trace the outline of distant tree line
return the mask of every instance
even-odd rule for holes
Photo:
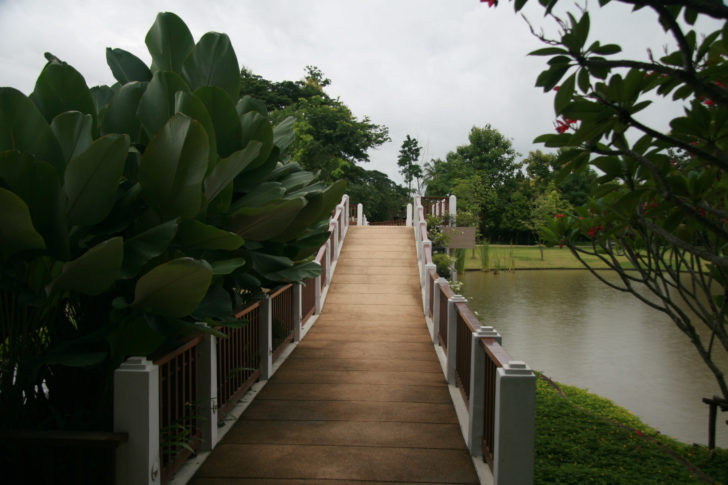
[[[487,123],[484,127],[472,127],[468,139],[469,143],[458,147],[446,155],[444,160],[437,157],[424,165],[424,176],[427,196],[454,195],[458,197],[458,212],[476,222],[481,236],[493,242],[532,244],[538,242],[538,229],[558,214],[567,212],[574,206],[584,205],[598,174],[591,170],[569,174],[561,178],[557,177],[557,155],[534,151],[521,161],[510,140]]]

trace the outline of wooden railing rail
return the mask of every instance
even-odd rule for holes
[[[432,263],[431,243],[428,239],[426,216],[433,211],[439,215],[455,215],[456,198],[429,198],[414,196],[413,219],[421,287],[423,291],[423,310],[430,328],[433,343],[440,346],[444,355],[444,370],[448,384],[457,387],[468,410],[467,416],[460,415],[472,456],[482,456],[493,472],[493,483],[533,483],[535,419],[535,374],[522,362],[513,360],[501,346],[501,336],[491,327],[483,326],[461,295],[456,295],[444,279],[438,277]]]
[[[293,341],[294,325],[294,308],[293,287],[292,283],[282,286],[270,294],[272,309],[273,358],[276,358],[289,342]]]
[[[197,390],[198,377],[197,368],[198,355],[197,347],[204,337],[200,335],[191,339],[173,351],[153,361],[159,367],[159,407],[161,476],[163,483],[179,469],[186,459],[199,449],[201,435],[198,419],[200,401]]]

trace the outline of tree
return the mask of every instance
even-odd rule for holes
[[[521,165],[516,160],[517,154],[513,148],[511,141],[487,123],[484,127],[472,127],[468,138],[469,144],[460,146],[454,151],[448,153],[445,160],[435,159],[426,168],[428,173],[427,184],[427,195],[443,195],[451,193],[462,199],[468,199],[469,209],[479,216],[481,233],[493,240],[508,240],[516,235],[513,225],[503,217],[505,208],[523,177],[519,170]]]
[[[542,240],[539,233],[541,228],[546,226],[555,220],[560,219],[573,212],[573,207],[568,200],[563,199],[559,191],[552,184],[545,192],[537,196],[533,204],[531,217],[528,223],[528,227],[535,234],[538,244],[542,261],[544,257]]]
[[[557,89],[554,102],[558,133],[536,138],[547,146],[561,148],[558,164],[560,174],[577,173],[590,166],[600,170],[599,184],[592,187],[593,201],[549,225],[542,233],[549,242],[565,244],[606,285],[632,294],[646,304],[666,314],[690,341],[714,376],[724,398],[728,399],[725,370],[715,358],[717,352],[728,351],[726,316],[728,309],[728,259],[725,252],[728,239],[728,177],[724,174],[728,167],[728,27],[728,7],[719,1],[600,0],[600,8],[607,8],[607,4],[624,4],[651,11],[666,35],[664,55],[658,56],[648,49],[644,60],[619,57],[621,46],[588,41],[592,13],[585,11],[569,12],[563,20],[551,12],[557,1],[547,2],[546,12],[561,28],[556,39],[537,34],[547,46],[531,54],[550,57],[548,68],[539,75],[536,84],[547,93]],[[683,112],[671,120],[668,131],[647,124],[639,112],[651,105],[678,106]],[[595,256],[615,271],[616,282],[593,270],[581,257],[586,254]],[[699,37],[695,24],[706,18],[722,21],[722,28]],[[637,271],[626,271],[616,256],[622,253]],[[515,0],[516,12],[528,1]],[[679,160],[675,158],[675,150],[686,155]],[[585,240],[592,242],[587,249],[579,244]]]
[[[413,138],[408,134],[403,142],[399,152],[398,161],[397,163],[400,168],[400,172],[403,176],[407,187],[408,193],[411,193],[411,184],[414,179],[420,179],[422,176],[422,167],[418,164],[419,160],[421,149],[417,139]]]

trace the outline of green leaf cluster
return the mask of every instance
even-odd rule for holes
[[[148,355],[175,345],[179,338],[202,331],[196,320],[213,325],[231,320],[244,295],[285,282],[297,282],[316,276],[321,269],[310,260],[328,236],[328,218],[346,189],[343,182],[326,185],[316,175],[287,160],[287,151],[294,138],[292,117],[274,125],[261,101],[240,95],[240,69],[228,35],[210,32],[195,42],[185,23],[173,13],[160,13],[145,38],[152,60],[151,67],[124,49],[106,49],[107,62],[117,84],[89,88],[79,71],[50,54],[30,97],[11,87],[0,88],[0,359],[0,389],[3,418],[19,417],[18,426],[49,416],[48,407],[63,407],[64,386],[73,389],[57,366],[78,367],[80,372],[98,372],[103,380],[97,386],[107,399],[110,371],[129,355]],[[47,395],[38,391],[42,383],[52,391]],[[26,416],[27,409],[38,409],[39,416]]]

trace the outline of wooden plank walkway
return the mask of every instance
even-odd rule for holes
[[[191,483],[195,485],[292,484],[479,483],[461,433],[443,374],[430,340],[422,312],[413,230],[403,227],[360,227],[350,226],[322,313],[310,331],[204,463]]]

